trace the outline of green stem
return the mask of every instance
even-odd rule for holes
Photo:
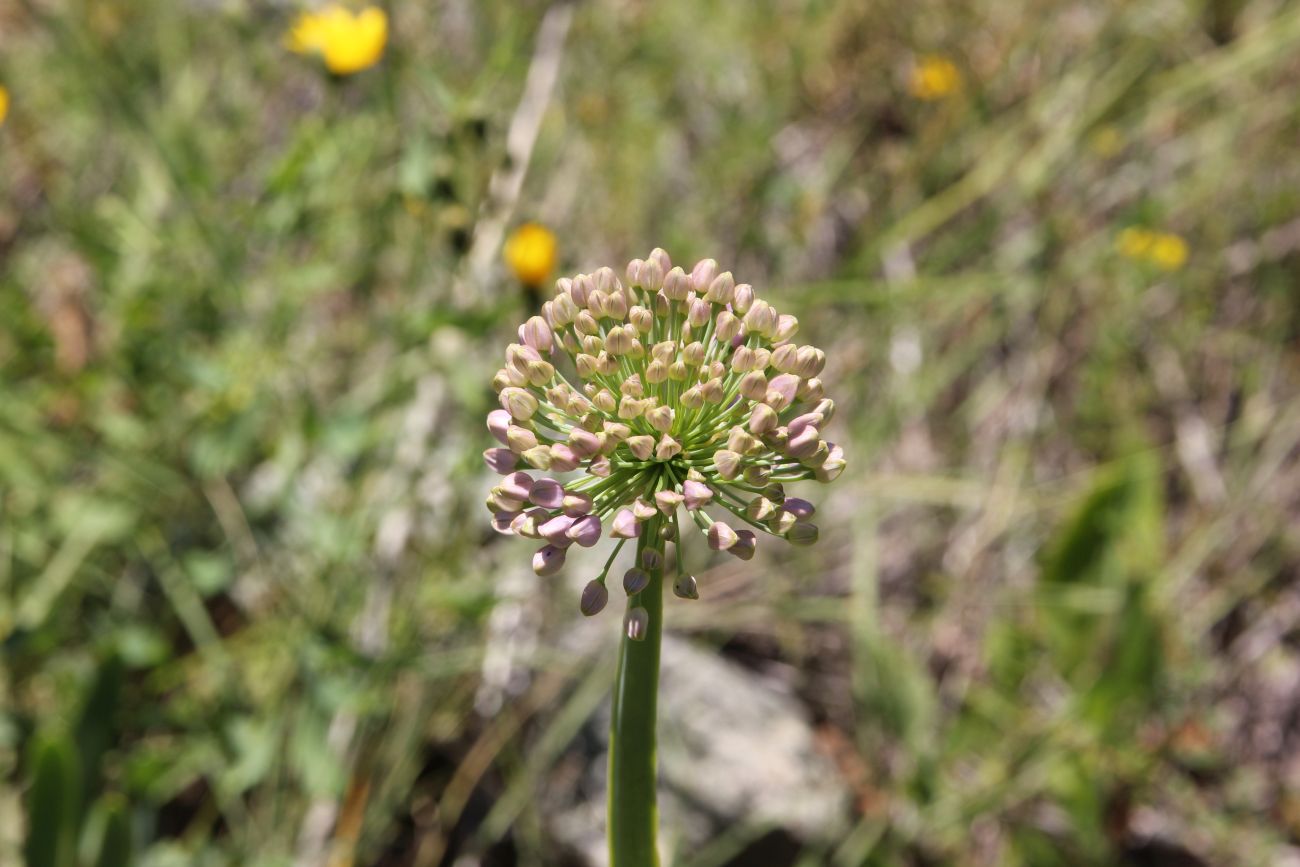
[[[611,867],[658,867],[659,861],[656,848],[657,817],[656,796],[656,712],[662,626],[662,597],[663,568],[649,570],[650,583],[643,591],[628,600],[628,611],[642,606],[650,617],[643,640],[630,640],[625,632],[621,639],[612,707],[608,779],[609,783],[608,825]],[[644,523],[637,545],[637,563],[641,563],[641,551],[655,547],[663,554],[663,545],[658,536],[658,520]]]

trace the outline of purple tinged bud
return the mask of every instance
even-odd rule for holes
[[[703,343],[699,341],[693,341],[683,348],[682,353],[682,359],[685,364],[691,367],[699,367],[703,362],[705,355],[705,348]]]
[[[753,370],[755,366],[755,354],[754,350],[747,346],[742,345],[736,348],[732,356],[730,365],[732,370],[738,372],[747,372]]]
[[[729,311],[724,310],[718,313],[715,326],[715,339],[722,344],[728,344],[739,335],[742,324],[740,320]]]
[[[566,534],[569,539],[583,547],[592,547],[599,539],[603,530],[598,516],[588,514],[576,519],[567,530]]]
[[[622,287],[613,269],[607,266],[601,266],[593,275],[593,279],[596,287],[601,291],[607,294],[621,293]]]
[[[748,312],[756,297],[752,286],[748,284],[740,284],[735,287],[732,297],[731,305],[733,310],[738,314],[743,315]]]
[[[607,456],[601,455],[591,460],[588,465],[587,471],[590,475],[601,478],[605,478],[609,477],[612,471],[612,466]]]
[[[788,341],[798,332],[799,324],[797,318],[790,314],[780,314],[778,318],[773,337],[774,342],[785,344]]]
[[[830,482],[835,480],[843,471],[846,465],[842,447],[835,445],[830,445],[828,459],[815,472],[817,480],[823,482]]]
[[[731,450],[723,449],[713,453],[714,466],[721,478],[729,481],[734,479],[739,475],[741,464],[741,455]]]
[[[820,379],[816,377],[802,381],[797,394],[799,400],[810,402],[819,401],[823,398],[824,394],[823,384]]]
[[[783,373],[773,378],[768,384],[768,389],[765,398],[766,403],[778,412],[783,410],[791,405],[795,399],[800,382],[798,377],[789,373]]]
[[[496,409],[488,413],[487,420],[487,425],[489,430],[498,441],[503,444],[507,444],[506,433],[512,418],[509,412],[503,409]]]
[[[543,538],[556,547],[565,548],[569,547],[574,540],[567,535],[568,530],[574,525],[575,519],[565,515],[559,515],[549,519],[540,525],[538,531]]]
[[[559,472],[569,472],[574,470],[580,465],[581,460],[575,452],[568,445],[558,444],[550,447],[551,458],[549,468]]]
[[[656,262],[664,273],[669,272],[674,267],[668,254],[662,247],[656,247],[651,252],[646,260]]]
[[[684,504],[688,510],[693,511],[698,510],[711,501],[714,495],[713,491],[708,485],[688,479],[683,485]]]
[[[710,548],[717,551],[728,550],[736,544],[739,538],[738,533],[725,522],[716,521],[711,524],[707,532],[708,543]]]
[[[530,493],[534,483],[532,478],[527,472],[515,472],[504,479],[499,487],[508,496],[521,502],[529,499]]]
[[[627,438],[626,445],[633,455],[639,460],[644,461],[649,459],[653,451],[655,444],[654,439],[648,435],[638,435]]]
[[[537,506],[548,509],[557,509],[561,507],[565,494],[563,486],[559,481],[549,478],[542,478],[533,482],[528,499]]]
[[[541,316],[533,316],[528,319],[522,329],[523,342],[530,347],[541,353],[549,354],[553,348],[553,336],[550,327]]]
[[[602,441],[594,434],[580,428],[574,428],[570,433],[568,439],[569,446],[575,455],[582,459],[588,458],[600,451]]]
[[[655,506],[643,498],[639,496],[633,503],[632,510],[634,517],[639,521],[645,521],[655,516],[657,510]]]
[[[628,318],[634,327],[642,334],[648,333],[653,329],[654,316],[651,310],[641,306],[633,306],[629,311]]]
[[[650,577],[648,573],[640,568],[633,567],[626,571],[623,578],[623,587],[627,595],[631,596],[641,592],[647,587],[650,581]]]
[[[770,406],[766,404],[756,404],[751,411],[748,426],[749,431],[757,437],[776,429],[779,422],[776,411]]]
[[[755,553],[757,541],[756,536],[752,531],[746,530],[742,530],[737,533],[737,541],[734,545],[727,549],[729,553],[744,561],[751,560]]]
[[[666,490],[657,492],[654,498],[657,506],[660,512],[667,516],[671,516],[682,502],[684,498],[682,494],[675,491]]]
[[[707,402],[715,404],[720,404],[725,397],[725,392],[720,377],[715,375],[700,386],[703,399]]]
[[[608,601],[608,592],[603,582],[594,578],[583,589],[580,600],[580,612],[589,617],[598,614],[605,608]]]
[[[814,515],[816,510],[814,505],[810,502],[804,499],[791,497],[792,498],[786,498],[782,504],[782,510],[794,514],[797,518],[804,519],[808,518]]]
[[[792,526],[784,536],[789,543],[799,546],[808,546],[813,544],[817,541],[819,534],[817,526],[811,523],[801,521]]]
[[[771,362],[772,367],[781,373],[788,373],[793,371],[797,365],[797,357],[798,347],[793,344],[787,343],[777,347],[773,351]]]
[[[514,513],[506,512],[499,512],[494,515],[492,522],[492,526],[495,531],[503,535],[515,535],[511,525],[516,516]]]
[[[798,435],[791,437],[785,449],[788,455],[797,459],[809,457],[816,451],[819,440],[819,432],[814,426],[806,426]]]
[[[767,393],[767,379],[761,371],[753,370],[744,375],[740,381],[739,388],[741,395],[750,400],[757,401],[763,400]]]
[[[673,589],[675,595],[683,599],[694,600],[698,600],[699,596],[698,589],[698,583],[696,579],[693,575],[683,573],[677,576],[674,582]]]
[[[707,301],[697,298],[690,303],[687,320],[690,325],[695,328],[703,327],[712,317],[713,313],[711,305]]]
[[[508,448],[494,448],[483,451],[483,456],[487,467],[494,472],[501,475],[505,475],[514,472],[519,458]]]
[[[594,282],[590,276],[581,274],[575,277],[571,287],[570,294],[577,306],[582,307],[586,306],[591,293],[596,289]]]
[[[565,559],[565,553],[564,549],[551,545],[547,545],[536,552],[533,558],[532,567],[536,574],[542,577],[548,577],[554,575],[563,567]]]
[[[621,509],[614,517],[612,521],[610,535],[614,538],[628,539],[640,537],[641,527],[632,511],[628,509]]]
[[[589,494],[578,492],[569,492],[564,495],[561,507],[565,514],[575,517],[588,515],[593,507],[593,499]]]
[[[662,568],[664,562],[662,553],[657,548],[645,548],[641,553],[641,567],[652,572]]]
[[[701,260],[694,265],[690,277],[690,285],[692,290],[698,293],[704,293],[718,274],[719,264],[713,259],[707,258]]]
[[[685,408],[692,409],[699,409],[704,405],[705,399],[704,394],[700,386],[696,385],[688,388],[684,391],[679,399],[681,403]]]
[[[830,456],[830,450],[826,442],[822,441],[817,444],[816,450],[810,456],[800,459],[800,463],[807,467],[816,469],[821,467],[826,463]]]
[[[625,618],[625,631],[628,638],[634,641],[643,641],[648,633],[649,619],[648,611],[642,607],[637,607],[628,612]]]
[[[658,406],[648,411],[645,416],[652,428],[662,433],[666,433],[672,429],[675,415],[674,411],[668,406]]]
[[[653,259],[643,262],[640,271],[641,286],[650,293],[657,293],[663,285],[665,274],[665,270],[660,262]]]
[[[799,435],[807,426],[820,427],[824,421],[824,417],[821,413],[815,412],[810,412],[798,416],[790,422],[788,429],[789,433],[792,438]]]
[[[736,285],[732,274],[728,271],[717,275],[707,286],[703,291],[707,302],[711,304],[724,305],[731,303]]]

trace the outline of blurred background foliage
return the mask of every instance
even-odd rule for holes
[[[546,808],[606,689],[615,622],[577,623],[578,573],[542,585],[526,571],[526,552],[485,532],[482,421],[499,352],[537,299],[500,261],[503,231],[529,220],[555,233],[561,269],[588,270],[665,246],[679,263],[712,255],[799,317],[807,339],[824,347],[850,472],[822,491],[822,544],[701,572],[701,603],[670,605],[668,629],[793,694],[850,798],[821,835],[792,835],[738,814],[709,846],[666,845],[680,864],[923,865],[1300,864],[1300,147],[1300,7],[1276,0],[1154,0],[1150,2],[787,0],[388,3],[389,41],[378,64],[343,78],[285,47],[298,7],[268,0],[0,0],[0,81],[9,93],[0,158],[0,863],[40,865],[585,864]]]

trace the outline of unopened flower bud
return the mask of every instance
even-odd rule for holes
[[[644,461],[649,459],[653,451],[655,443],[653,438],[648,435],[629,436],[626,440],[626,445],[633,455],[639,460]]]
[[[681,267],[674,267],[664,276],[663,289],[664,294],[669,300],[679,302],[686,299],[691,290],[689,279]]]
[[[684,391],[679,399],[681,403],[685,408],[692,409],[700,409],[704,404],[704,396],[700,386],[692,386]]]
[[[733,310],[740,315],[744,315],[751,307],[756,297],[752,286],[748,284],[737,284],[734,290],[731,303]]]
[[[503,444],[507,444],[506,433],[511,422],[511,416],[508,411],[501,409],[496,409],[488,413],[487,420],[487,425],[494,438]]]
[[[507,496],[522,502],[530,499],[530,495],[534,482],[531,476],[525,472],[515,472],[505,477],[499,487]]]
[[[684,573],[678,575],[675,580],[673,586],[674,594],[680,598],[691,600],[696,600],[699,598],[698,589],[698,583],[695,577],[689,574]]]
[[[550,468],[558,472],[569,472],[575,470],[582,462],[578,456],[568,445],[562,444],[552,445],[550,450],[551,456]]]
[[[744,561],[752,560],[755,552],[757,541],[755,534],[751,531],[747,530],[741,530],[737,532],[737,539],[736,543],[726,550],[729,553]]]
[[[500,401],[502,408],[508,411],[516,420],[528,420],[537,410],[539,405],[537,398],[530,393],[521,388],[515,387],[508,387],[500,393]]]
[[[625,276],[628,284],[637,287],[642,286],[641,272],[644,264],[644,260],[638,258],[630,261],[627,266],[625,272]]]
[[[650,581],[650,575],[641,568],[634,567],[627,570],[623,577],[623,587],[627,596],[632,596],[644,590],[648,585]]]
[[[616,513],[611,523],[610,535],[615,538],[628,539],[640,536],[641,526],[630,509],[622,509]]]
[[[660,512],[667,516],[672,516],[684,499],[682,494],[672,490],[664,490],[656,493],[655,498],[656,505]]]
[[[666,433],[672,429],[675,415],[674,411],[670,407],[664,406],[660,406],[650,410],[646,414],[646,419],[651,426],[656,430],[662,433]]]
[[[741,321],[729,311],[723,310],[718,313],[715,322],[715,339],[722,344],[730,344],[739,333],[742,326]]]
[[[643,607],[636,607],[628,612],[625,618],[625,631],[628,638],[634,641],[643,641],[648,634],[649,620],[648,611]]]
[[[569,539],[583,547],[591,547],[599,540],[602,528],[599,518],[595,515],[588,514],[577,518],[567,530],[566,534]]]
[[[573,323],[574,330],[579,334],[585,336],[591,336],[599,333],[599,325],[593,315],[588,310],[583,309],[576,316]]]
[[[555,479],[544,478],[537,480],[531,484],[528,496],[529,500],[536,505],[548,509],[557,509],[562,505],[565,494],[564,486]]]
[[[608,600],[608,591],[604,584],[596,579],[592,579],[583,589],[580,601],[580,612],[586,616],[593,616],[599,613],[606,607]]]
[[[569,446],[578,458],[583,459],[590,457],[598,453],[601,447],[601,442],[595,434],[582,428],[575,428],[570,431],[568,439]],[[594,420],[596,424],[600,423],[598,418]]]
[[[746,483],[755,487],[761,487],[767,484],[770,479],[771,472],[768,467],[760,465],[751,465],[744,468],[742,476]]]
[[[750,400],[758,401],[763,399],[767,393],[767,379],[761,371],[753,370],[744,375],[740,381],[739,388],[741,395]]]
[[[716,404],[720,404],[725,398],[725,391],[721,379],[716,376],[703,383],[700,387],[704,400],[709,403]]]
[[[660,439],[656,445],[655,456],[658,460],[666,461],[671,459],[682,452],[682,446],[672,437],[665,433]]]
[[[707,532],[708,545],[711,549],[719,551],[729,549],[736,544],[739,538],[737,532],[724,522],[715,521],[710,526]]]
[[[538,445],[522,452],[520,456],[528,465],[540,470],[549,470],[551,467],[552,456],[550,447],[543,445]]]
[[[713,499],[714,492],[707,484],[689,479],[683,483],[683,500],[687,510],[694,511],[701,509]]]
[[[734,296],[735,282],[730,271],[720,274],[709,283],[704,293],[706,301],[712,304],[725,305],[730,304]]]
[[[796,352],[796,366],[792,372],[805,379],[817,376],[821,373],[825,365],[825,355],[823,351],[813,346],[801,346]]]
[[[508,448],[493,448],[484,451],[483,456],[486,464],[492,472],[502,475],[514,472],[518,461],[517,455]]]
[[[806,546],[814,544],[818,540],[819,532],[817,526],[807,522],[797,522],[787,532],[784,537],[792,544],[800,546]]]
[[[633,306],[628,313],[628,320],[640,333],[645,334],[649,333],[653,329],[654,316],[651,310],[641,306]]]
[[[797,523],[798,519],[794,514],[782,511],[778,511],[769,518],[769,528],[773,533],[783,536]]]
[[[819,432],[815,427],[805,426],[798,435],[791,437],[785,448],[785,453],[794,458],[799,459],[811,456],[817,449],[819,438]]]
[[[797,394],[801,382],[798,377],[789,373],[783,373],[773,378],[769,384],[767,392],[763,399],[771,407],[778,412],[782,411],[792,404]]]
[[[776,506],[768,498],[761,496],[756,496],[746,505],[746,515],[751,521],[764,522],[776,512]]]
[[[842,473],[846,465],[842,449],[838,444],[829,448],[829,457],[815,472],[817,480],[826,483],[833,481]]]
[[[682,360],[688,367],[697,367],[702,364],[705,356],[705,348],[703,344],[697,340],[686,345],[682,351]]]
[[[656,384],[664,382],[668,377],[668,367],[664,362],[656,359],[647,366],[645,379],[647,383]]]
[[[701,260],[694,265],[690,277],[691,289],[699,294],[705,292],[718,274],[719,266],[717,262],[709,257]]]
[[[714,453],[713,459],[715,468],[721,478],[728,481],[733,480],[739,475],[741,464],[741,456],[736,452],[724,449]]]
[[[542,538],[552,545],[559,548],[568,548],[574,541],[566,535],[568,530],[572,527],[577,519],[564,515],[557,515],[546,520],[538,526],[538,531]]]
[[[688,368],[684,362],[677,360],[668,365],[668,378],[675,382],[681,382],[686,380],[689,374]]]
[[[639,521],[645,521],[654,517],[657,513],[657,507],[647,500],[642,497],[637,497],[634,501],[632,507],[632,512],[635,518]]]
[[[661,263],[652,259],[643,263],[640,272],[641,285],[650,293],[656,293],[662,288],[665,275],[665,271]]]
[[[618,417],[627,420],[638,418],[645,412],[645,405],[643,401],[625,395],[620,399],[618,411]]]
[[[545,320],[539,316],[534,316],[529,318],[523,327],[523,340],[528,346],[541,353],[550,353],[553,348],[553,338],[551,329]]]
[[[772,407],[765,404],[755,404],[751,412],[747,427],[751,433],[758,436],[773,430],[778,426],[779,420],[776,412]]]
[[[582,492],[567,492],[563,498],[561,507],[566,514],[576,517],[586,515],[593,509],[593,499],[589,494]]]
[[[565,549],[551,545],[546,545],[535,553],[532,563],[532,567],[536,574],[542,577],[548,577],[555,574],[563,567],[565,560]]]
[[[695,328],[702,328],[712,317],[713,312],[710,304],[702,299],[697,298],[690,303],[688,312],[687,321],[689,325]]]
[[[607,478],[611,475],[612,469],[612,465],[608,457],[601,455],[591,460],[588,465],[587,471],[590,475],[601,478]]]
[[[775,331],[772,337],[773,341],[784,345],[789,340],[798,332],[799,324],[798,320],[795,316],[788,314],[781,314],[778,319]]]
[[[824,395],[824,391],[822,381],[815,377],[801,382],[797,392],[797,398],[802,401],[809,402],[814,402],[822,399]]]

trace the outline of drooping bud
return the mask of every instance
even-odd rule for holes
[[[547,478],[541,478],[532,483],[528,497],[531,502],[538,506],[548,509],[557,509],[562,506],[565,495],[565,491],[563,485],[555,479]]]
[[[791,437],[785,448],[787,454],[797,459],[809,457],[816,451],[819,440],[819,433],[816,427],[805,426],[798,435]]]
[[[639,521],[646,521],[654,517],[657,513],[657,507],[649,501],[642,497],[638,497],[633,501],[632,511],[635,518]]]
[[[550,470],[552,460],[550,447],[543,445],[539,445],[522,452],[520,456],[526,463],[535,468],[541,470]]]
[[[566,493],[562,500],[561,507],[565,514],[575,517],[584,516],[591,512],[594,502],[592,497],[584,492],[571,492]]]
[[[755,534],[751,531],[747,530],[741,530],[737,532],[737,541],[734,545],[727,549],[729,553],[744,561],[751,560],[755,553],[757,541]]]
[[[789,512],[800,519],[807,519],[814,515],[816,510],[813,504],[805,499],[791,497],[783,500],[781,507],[783,511]]]
[[[660,512],[666,516],[670,516],[674,513],[684,500],[683,494],[672,490],[664,490],[655,493],[655,502]]]
[[[602,530],[599,518],[595,515],[588,514],[577,518],[573,522],[566,530],[566,537],[582,547],[591,547],[599,540]]]
[[[507,444],[506,432],[511,422],[511,416],[509,412],[503,409],[496,409],[488,413],[487,420],[487,425],[494,438],[504,445]]]
[[[534,483],[532,478],[527,472],[515,472],[504,478],[499,487],[507,496],[522,502],[530,499],[530,494]]]
[[[656,548],[646,548],[640,553],[641,564],[642,568],[651,572],[659,571],[663,566],[663,554]]]
[[[630,509],[621,509],[615,515],[612,521],[610,535],[615,538],[630,539],[639,537],[641,530],[641,526]]]
[[[578,456],[567,444],[557,444],[550,447],[550,469],[560,472],[569,472],[574,470],[580,465],[581,460]]]
[[[565,549],[551,545],[547,545],[537,551],[533,557],[532,566],[535,573],[542,577],[548,577],[555,574],[563,567],[565,560]]]
[[[518,387],[508,387],[502,391],[499,397],[502,408],[508,411],[512,417],[518,420],[528,420],[537,410],[539,405],[536,397],[523,389]]]
[[[707,532],[708,543],[710,548],[717,551],[728,550],[736,544],[739,537],[736,531],[724,522],[715,521],[710,526]]]
[[[801,521],[793,525],[784,536],[792,544],[802,546],[812,545],[817,541],[819,534],[817,526],[811,523]]]
[[[650,575],[641,568],[634,567],[627,570],[623,577],[623,587],[627,596],[632,596],[644,590],[648,585],[650,581]]]
[[[769,518],[776,512],[776,506],[768,498],[761,496],[756,496],[747,504],[746,511],[746,515],[750,520],[760,522],[766,521]]]
[[[608,600],[608,591],[603,582],[593,578],[583,589],[580,601],[580,612],[589,617],[598,614],[606,607]]]
[[[564,515],[558,515],[543,522],[538,528],[539,534],[554,547],[567,548],[574,542],[567,534],[577,519]]]
[[[714,496],[713,490],[706,484],[688,479],[683,484],[683,500],[687,510],[696,511],[708,504]]]
[[[698,583],[695,577],[689,574],[684,573],[678,575],[675,580],[673,586],[674,594],[680,598],[691,600],[698,600],[699,596],[698,589]]]
[[[518,456],[508,448],[494,448],[485,450],[483,454],[486,465],[491,471],[500,475],[504,475],[514,472],[517,466]]]
[[[642,607],[636,607],[628,612],[625,619],[625,631],[628,638],[634,641],[643,641],[648,633],[649,617],[648,611]]]
[[[580,459],[588,458],[600,451],[601,443],[596,434],[581,428],[575,428],[570,431],[568,439],[569,446]],[[600,423],[598,418],[595,423]]]

